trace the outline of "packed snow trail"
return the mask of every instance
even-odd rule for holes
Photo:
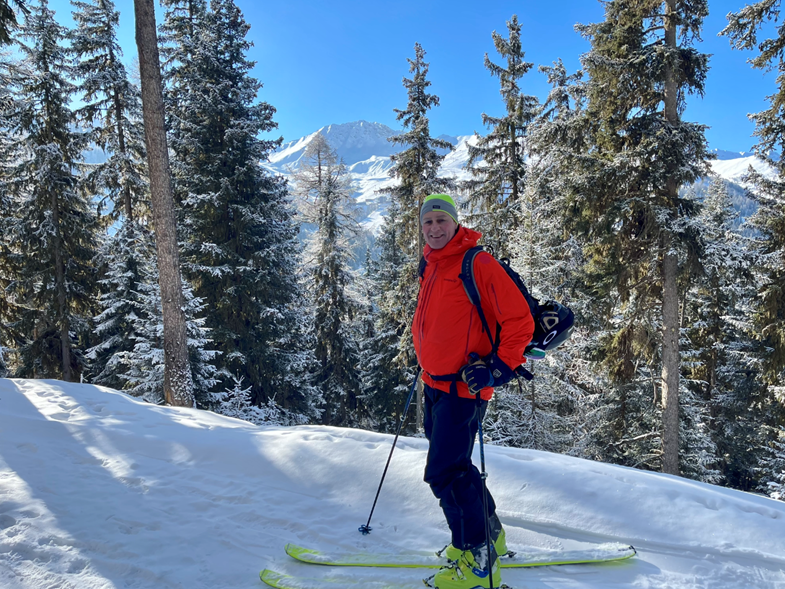
[[[96,589],[100,588],[261,589],[259,571],[268,568],[296,577],[316,568],[293,560],[282,551],[287,541],[321,550],[392,552],[438,550],[450,540],[441,512],[422,478],[427,442],[420,438],[400,438],[374,516],[373,532],[365,537],[356,530],[366,520],[393,437],[361,430],[321,427],[261,427],[199,410],[154,406],[102,387],[47,381],[0,379],[0,587],[7,589]],[[572,550],[603,542],[631,543],[638,551],[637,557],[619,563],[505,570],[502,581],[516,589],[612,589],[629,588],[785,589],[785,504],[767,498],[669,476],[536,451],[485,446],[489,479],[510,544],[538,549]],[[317,567],[319,576],[347,579],[347,585],[390,582],[389,569]],[[396,570],[394,581],[421,583],[421,570]]]

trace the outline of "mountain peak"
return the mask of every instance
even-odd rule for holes
[[[751,152],[738,152],[716,149],[712,149],[711,152],[717,156],[717,160],[723,161],[751,157],[755,154]]]
[[[356,163],[367,160],[374,156],[388,157],[400,149],[387,140],[397,132],[383,124],[360,120],[352,122],[328,125],[309,135],[282,145],[270,158],[270,163],[277,168],[294,165],[296,166],[303,154],[308,144],[317,133],[321,133],[343,161],[350,166]]]

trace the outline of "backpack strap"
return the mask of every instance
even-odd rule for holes
[[[427,262],[424,256],[421,256],[419,263],[418,270],[418,276],[420,280],[424,277],[424,273],[427,265]]]
[[[485,251],[483,246],[475,246],[465,252],[459,277],[462,281],[466,293],[469,299],[477,310],[482,324],[483,329],[488,337],[492,347],[492,354],[497,351],[499,343],[499,330],[497,329],[496,338],[492,333],[482,308],[481,297],[477,285],[474,269],[474,263],[476,256],[480,253]]]
[[[458,381],[462,380],[460,374],[456,373],[447,375],[433,375],[426,372],[426,373],[431,379],[435,381],[450,382],[450,387],[449,392],[457,396],[458,394],[457,385]]]

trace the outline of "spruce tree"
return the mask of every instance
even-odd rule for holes
[[[766,71],[777,68],[777,91],[767,98],[770,107],[749,117],[755,122],[754,136],[759,139],[753,150],[757,156],[767,162],[778,173],[774,179],[768,179],[751,169],[746,181],[754,186],[749,195],[758,203],[758,209],[751,221],[752,226],[762,234],[761,255],[761,271],[764,277],[755,314],[755,325],[767,349],[766,354],[762,357],[765,379],[776,395],[785,396],[782,384],[785,379],[785,160],[782,156],[785,151],[785,30],[779,25],[776,38],[759,39],[760,28],[767,22],[778,22],[782,3],[778,0],[764,0],[755,2],[728,16],[728,26],[721,33],[729,38],[734,49],[757,50],[758,54],[750,62],[753,67]]]
[[[109,211],[105,223],[114,221],[121,225],[116,232],[106,236],[96,262],[103,275],[101,279],[100,314],[96,317],[95,342],[89,353],[92,382],[119,389],[124,384],[119,377],[119,356],[133,349],[136,334],[134,330],[135,319],[143,313],[139,296],[140,268],[146,258],[156,254],[146,224],[149,220],[150,208],[139,90],[128,79],[117,37],[119,14],[111,0],[72,1],[77,28],[72,33],[73,51],[80,60],[75,71],[81,82],[80,89],[85,105],[77,111],[77,116],[90,130],[89,139],[107,154],[106,162],[89,166],[85,182],[87,188]]]
[[[763,490],[782,500],[782,442],[781,429],[785,421],[785,332],[785,165],[782,155],[785,151],[785,121],[783,117],[785,106],[785,31],[781,25],[777,27],[775,36],[761,39],[760,34],[763,24],[779,21],[782,6],[780,0],[767,0],[755,2],[728,16],[728,26],[720,33],[728,37],[734,49],[757,50],[757,55],[749,60],[754,68],[768,71],[777,68],[776,92],[767,98],[769,108],[750,116],[755,123],[754,135],[759,140],[753,149],[756,155],[768,163],[776,172],[775,178],[766,178],[751,168],[745,180],[752,187],[747,193],[759,206],[749,222],[760,236],[756,249],[757,259],[756,270],[761,277],[753,312],[753,332],[762,345],[758,354],[762,369],[762,380],[767,387],[765,398],[758,400],[759,406],[766,408],[767,426],[758,425],[762,443],[756,447],[770,448],[773,454],[765,459],[761,465],[762,478],[774,486]]]
[[[79,132],[69,104],[76,90],[67,77],[73,73],[73,63],[64,44],[68,31],[56,22],[46,0],[41,0],[32,10],[20,29],[20,47],[27,76],[14,78],[11,90],[19,99],[20,109],[6,119],[9,126],[9,140],[4,146],[2,173],[6,192],[13,208],[4,228],[5,264],[13,281],[7,295],[20,312],[16,320],[16,330],[25,337],[18,347],[19,362],[17,376],[77,380],[84,367],[81,349],[87,342],[96,286],[92,260],[96,246],[97,223],[90,201],[81,190],[77,170],[86,141],[85,133]]]
[[[18,318],[22,315],[24,307],[9,296],[9,286],[15,282],[16,245],[8,238],[16,211],[14,202],[7,183],[8,179],[5,168],[1,167],[0,177],[0,289],[5,295],[0,298],[0,348],[4,348],[3,359],[3,371],[10,371],[14,361],[15,349],[24,342],[25,334],[19,328]],[[0,154],[5,162],[14,157],[12,147],[14,137],[11,128],[15,113],[27,108],[24,104],[27,98],[15,94],[12,89],[13,81],[31,77],[24,67],[10,61],[0,60]]]
[[[521,225],[521,200],[524,196],[527,175],[525,158],[530,127],[539,109],[537,97],[524,94],[520,87],[520,80],[531,68],[533,64],[526,62],[521,40],[521,29],[517,15],[513,15],[507,25],[509,37],[505,38],[493,31],[494,45],[500,56],[506,60],[505,66],[497,65],[485,54],[485,66],[493,76],[499,78],[501,95],[507,113],[502,117],[495,117],[482,113],[483,126],[491,129],[489,134],[483,137],[476,135],[476,145],[468,145],[469,158],[467,166],[473,177],[464,187],[470,196],[464,204],[470,209],[466,222],[484,233],[484,242],[500,257],[509,255],[508,242]]]
[[[149,257],[140,269],[141,279],[138,283],[138,313],[130,315],[132,323],[128,331],[133,344],[133,350],[115,353],[113,360],[124,388],[131,394],[157,404],[168,402],[165,393],[165,365],[163,312],[157,264],[154,257]],[[212,392],[216,386],[218,373],[215,363],[218,352],[212,348],[209,329],[205,327],[203,317],[204,303],[196,297],[188,284],[184,283],[184,313],[186,325],[188,358],[195,406],[202,409],[212,409],[217,401]],[[147,242],[147,250],[153,244]]]
[[[361,354],[362,380],[362,400],[372,417],[375,428],[390,433],[395,432],[400,422],[407,397],[415,372],[405,344],[411,341],[410,331],[409,304],[397,295],[397,289],[404,278],[406,256],[399,245],[398,232],[401,228],[399,207],[393,202],[388,212],[377,246],[379,251],[378,259],[367,265],[368,277],[369,305],[373,314],[373,325],[368,338],[363,341]],[[417,428],[417,419],[409,419],[415,426],[412,431]]]
[[[357,368],[360,381],[360,391],[359,398],[365,409],[365,414],[361,417],[360,428],[376,431],[384,431],[384,418],[378,415],[371,402],[372,397],[370,393],[373,389],[377,373],[383,374],[373,363],[376,357],[372,344],[376,338],[376,309],[374,304],[375,292],[373,278],[375,274],[375,261],[373,257],[371,248],[367,247],[365,253],[364,260],[356,276],[357,312],[354,322],[358,345],[358,359]]]
[[[353,280],[349,270],[350,252],[348,240],[358,227],[351,210],[351,188],[346,168],[322,134],[318,133],[309,143],[294,175],[295,193],[304,200],[306,207],[305,221],[313,224],[317,228],[309,240],[305,261],[307,271],[306,282],[310,296],[309,308],[313,309],[313,336],[317,366],[313,379],[313,385],[319,389],[324,400],[323,423],[343,426],[356,425],[360,420],[358,402],[360,383],[357,367],[359,349],[350,325],[359,305],[350,294]]]
[[[147,316],[149,311],[145,306],[145,300],[142,294],[143,282],[149,275],[144,268],[155,255],[153,237],[142,224],[126,218],[114,235],[106,235],[97,256],[98,265],[104,269],[104,274],[100,280],[101,294],[99,301],[100,312],[94,319],[96,344],[86,352],[91,362],[91,382],[121,390],[126,382],[120,376],[126,371],[125,360],[128,353],[132,352],[140,335],[137,330],[139,326],[139,319]]]
[[[419,220],[419,212],[424,198],[430,194],[446,191],[454,187],[453,179],[439,177],[438,172],[444,157],[438,151],[453,149],[450,143],[431,136],[428,111],[439,104],[439,97],[428,92],[431,82],[427,79],[429,65],[425,60],[425,52],[420,44],[415,43],[415,59],[407,58],[411,78],[403,77],[403,84],[407,91],[408,100],[406,109],[395,109],[396,119],[402,122],[403,132],[388,138],[392,143],[403,146],[403,150],[391,156],[393,164],[389,175],[398,182],[389,192],[391,197],[390,211],[382,232],[388,232],[383,239],[391,247],[399,247],[402,253],[401,266],[396,282],[390,285],[391,290],[378,294],[381,298],[377,306],[385,322],[379,326],[379,332],[391,337],[397,334],[396,372],[408,374],[416,363],[410,331],[415,308],[418,285],[417,269],[423,246]],[[421,420],[422,396],[418,391],[418,424]],[[397,382],[396,388],[407,388],[406,382]],[[396,245],[389,242],[393,235]]]
[[[311,414],[318,396],[302,384],[302,369],[308,364],[307,351],[302,348],[301,300],[296,277],[298,256],[297,226],[284,179],[269,172],[261,165],[282,141],[261,139],[258,135],[276,129],[273,106],[257,100],[261,84],[249,75],[254,64],[245,57],[251,44],[245,39],[249,28],[233,0],[213,0],[208,8],[199,2],[168,2],[167,25],[170,46],[167,74],[169,97],[169,121],[176,200],[181,204],[181,237],[184,249],[184,271],[196,294],[205,304],[206,322],[219,355],[216,360],[225,377],[219,384],[219,389],[231,386],[230,375],[241,377],[252,390],[254,403],[261,407],[274,397],[281,406],[295,413]]]
[[[12,6],[16,6],[18,11],[27,14],[28,10],[26,4],[26,0],[0,0],[0,46],[11,43],[12,39],[12,31],[16,29],[18,23],[16,14]]]
[[[419,212],[424,198],[430,194],[450,189],[455,185],[451,180],[438,177],[438,172],[444,157],[438,150],[451,150],[453,146],[448,142],[431,136],[429,120],[427,114],[430,109],[439,105],[439,96],[427,93],[431,83],[427,78],[430,64],[424,61],[425,52],[420,44],[415,43],[415,59],[407,58],[412,79],[403,77],[403,84],[407,91],[408,103],[405,109],[394,109],[397,121],[402,121],[403,131],[387,139],[394,144],[403,146],[402,151],[391,156],[393,164],[389,174],[399,182],[390,192],[392,199],[396,201],[401,215],[400,221],[399,244],[410,259],[418,259],[423,245],[420,229]]]
[[[81,81],[80,89],[85,105],[76,112],[90,132],[90,140],[108,154],[106,161],[93,167],[86,179],[89,189],[95,194],[110,201],[110,219],[117,220],[121,215],[130,220],[142,216],[149,217],[149,198],[146,174],[143,127],[141,123],[141,106],[139,90],[129,81],[127,72],[121,60],[122,52],[117,39],[119,15],[112,0],[73,0],[73,15],[77,26],[72,35],[73,51],[80,60],[74,72]]]
[[[752,442],[745,424],[752,408],[744,400],[749,391],[740,375],[751,368],[750,358],[745,359],[745,340],[743,308],[748,302],[753,283],[745,240],[732,229],[735,215],[723,179],[714,178],[703,200],[704,206],[699,216],[701,268],[683,302],[682,337],[684,344],[682,352],[683,368],[690,402],[682,404],[691,410],[692,417],[684,428],[685,435],[693,437],[692,444],[684,444],[683,464],[687,475],[704,480],[717,476],[712,472],[719,468],[723,478],[744,462],[749,462],[749,453],[743,447]],[[715,446],[711,463],[700,464],[693,459],[699,456],[695,448],[699,446]]]
[[[516,142],[516,149],[523,147],[531,158],[528,164],[524,164],[520,149],[521,161],[515,220],[520,227],[506,237],[505,251],[534,296],[544,301],[552,298],[573,306],[572,274],[581,255],[574,240],[566,238],[563,224],[565,203],[561,180],[564,172],[559,155],[560,144],[553,136],[560,136],[559,130],[579,114],[579,91],[573,87],[580,75],[568,75],[562,63],[558,62],[552,67],[542,68],[553,88],[533,120],[527,122],[524,134]],[[506,444],[558,452],[571,452],[584,436],[580,400],[582,393],[569,369],[572,357],[579,353],[572,340],[565,348],[550,353],[545,360],[531,363],[528,367],[536,377],[530,382],[516,381],[498,390],[489,411],[492,420],[486,429],[492,437]]]
[[[593,46],[582,59],[588,78],[586,83],[587,103],[581,126],[591,142],[589,149],[576,154],[568,226],[582,240],[587,261],[585,279],[598,301],[603,301],[607,329],[595,348],[613,380],[623,389],[642,378],[650,381],[655,398],[663,407],[659,427],[662,471],[679,473],[679,305],[690,266],[694,261],[696,202],[681,197],[678,188],[708,174],[708,153],[703,126],[681,120],[687,94],[703,93],[709,57],[692,48],[708,10],[706,0],[686,4],[670,0],[655,3],[648,0],[611,0],[605,4],[605,21],[577,27]],[[658,436],[642,433],[654,441]]]

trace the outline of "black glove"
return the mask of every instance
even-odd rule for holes
[[[483,388],[493,386],[494,382],[494,378],[489,367],[481,360],[477,354],[473,353],[470,356],[471,364],[468,364],[461,368],[460,373],[462,380],[468,385],[469,391],[472,395],[477,395]]]
[[[501,386],[509,382],[518,376],[515,371],[511,369],[493,353],[491,356],[485,359],[485,363],[491,371],[493,383],[494,386]]]

